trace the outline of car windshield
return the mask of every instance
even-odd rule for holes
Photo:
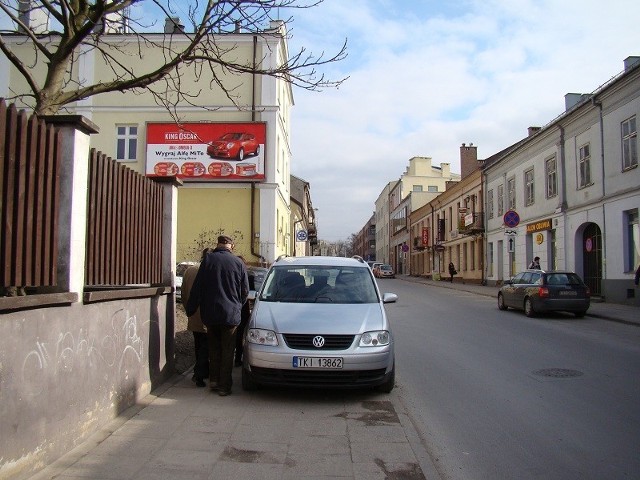
[[[237,140],[241,138],[242,134],[240,133],[228,133],[221,137],[221,140]]]
[[[392,270],[392,267],[389,265],[382,265],[381,267],[380,265],[380,270],[384,270],[387,271]]]
[[[328,266],[294,266],[284,265],[272,268],[266,278],[264,288],[260,297],[262,301],[300,303],[339,303],[343,304],[366,303],[378,303],[378,297],[374,282],[368,268]]]

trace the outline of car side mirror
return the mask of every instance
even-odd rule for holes
[[[384,293],[383,296],[383,303],[394,303],[398,300],[398,296],[396,294],[392,293]]]

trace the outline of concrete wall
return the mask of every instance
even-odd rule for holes
[[[173,294],[148,297],[44,308],[4,313],[0,322],[0,478],[25,479],[71,450],[144,396],[174,372],[173,357]]]

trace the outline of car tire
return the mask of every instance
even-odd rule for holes
[[[577,311],[579,312],[574,312],[575,317],[578,318],[582,318],[586,315],[586,311]]]
[[[260,154],[260,145],[258,145],[255,150],[255,151],[254,155],[257,156]]]
[[[529,317],[533,317],[535,316],[535,312],[531,301],[530,298],[526,297],[524,303],[524,311],[526,316]]]
[[[244,391],[254,391],[258,389],[259,388],[259,384],[252,379],[250,375],[245,368],[242,368],[242,375],[241,379],[242,387]]]
[[[503,296],[500,292],[498,295],[498,306],[499,310],[508,310],[508,308],[505,303],[504,300]]]
[[[237,159],[240,161],[244,160],[244,153],[245,153],[243,148],[240,148],[237,155]]]
[[[390,393],[393,389],[395,385],[395,363],[394,366],[390,375],[387,381],[386,381],[382,384],[376,387],[377,390],[382,392],[385,393]]]

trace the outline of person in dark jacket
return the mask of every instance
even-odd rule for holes
[[[236,330],[241,321],[241,309],[247,298],[249,289],[247,271],[244,262],[232,253],[234,246],[233,241],[229,236],[221,235],[213,252],[208,254],[201,264],[192,287],[186,308],[187,315],[191,317],[199,308],[202,321],[207,328],[207,336],[209,352],[210,389],[225,397],[231,393]]]
[[[640,281],[640,266],[639,264],[637,270],[636,268],[634,283],[637,287],[639,285]]]
[[[457,270],[456,270],[454,265],[453,262],[450,262],[448,268],[449,273],[450,277],[450,281],[452,284],[454,276],[455,275],[457,274]]]

